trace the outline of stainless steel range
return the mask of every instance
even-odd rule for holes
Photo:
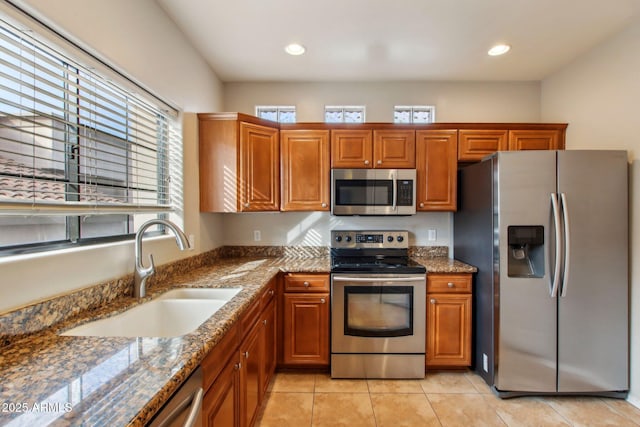
[[[331,233],[332,242],[331,253],[331,330],[331,377],[336,378],[423,378],[425,372],[426,268],[410,260],[408,256],[409,233],[405,231],[335,231]]]

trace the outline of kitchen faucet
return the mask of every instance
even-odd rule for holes
[[[142,263],[142,239],[144,232],[149,226],[156,225],[163,225],[172,230],[175,235],[176,242],[181,251],[190,247],[187,237],[179,227],[171,221],[162,219],[151,219],[141,225],[136,234],[134,250],[135,252],[134,290],[134,296],[139,299],[146,296],[146,280],[155,273],[155,267],[152,254],[149,254],[150,266],[145,268]]]

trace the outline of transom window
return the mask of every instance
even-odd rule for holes
[[[325,106],[325,122],[330,123],[365,123],[365,106]]]
[[[129,237],[142,222],[172,210],[171,179],[179,168],[181,134],[177,111],[152,98],[132,92],[129,87],[102,76],[99,72],[46,43],[42,43],[36,33],[15,28],[10,22],[0,19],[0,254],[46,249],[63,244],[78,244]]]
[[[431,123],[435,122],[435,106],[394,106],[394,123]]]
[[[256,116],[260,118],[277,122],[286,123],[296,123],[296,106],[256,106]]]

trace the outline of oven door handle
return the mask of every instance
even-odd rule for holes
[[[336,281],[362,282],[417,282],[425,280],[424,277],[419,276],[409,277],[395,277],[391,278],[377,277],[363,277],[341,276],[333,276],[333,280]]]

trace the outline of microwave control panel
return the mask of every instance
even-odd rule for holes
[[[414,180],[397,180],[397,195],[396,206],[413,206],[413,193],[414,195],[413,186]]]

